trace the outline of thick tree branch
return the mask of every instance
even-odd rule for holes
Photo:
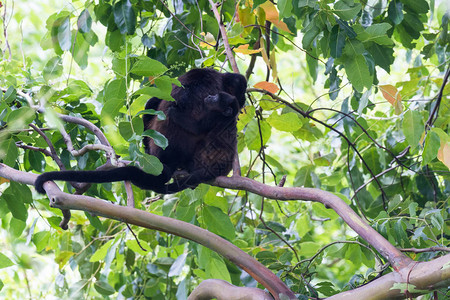
[[[428,262],[414,262],[390,244],[380,235],[368,225],[338,197],[330,193],[310,188],[286,188],[266,185],[247,178],[229,177],[218,177],[215,182],[217,186],[246,190],[269,198],[283,200],[303,200],[320,202],[333,209],[342,217],[345,222],[364,238],[393,264],[397,272],[390,273],[362,287],[330,297],[329,299],[397,299],[405,298],[405,288],[397,283],[407,284],[410,294],[416,295],[450,285],[450,269],[447,265],[450,260],[450,254]],[[185,222],[151,214],[134,208],[118,206],[111,203],[86,196],[78,195],[72,195],[61,192],[53,182],[47,182],[44,186],[51,200],[51,206],[65,210],[73,209],[85,211],[139,226],[174,234],[178,236],[184,237],[201,244],[222,255],[243,269],[264,286],[278,299],[277,295],[281,293],[289,295],[289,299],[297,299],[278,277],[253,258],[232,244],[208,231]],[[15,181],[26,184],[33,184],[37,175],[16,170],[0,163],[0,176]],[[411,288],[419,289],[423,291],[416,292]]]
[[[289,299],[297,299],[291,290],[271,271],[262,264],[236,246],[224,239],[206,230],[191,224],[178,220],[156,215],[137,209],[130,207],[124,207],[91,197],[82,195],[72,195],[60,191],[56,184],[52,182],[45,182],[44,187],[50,200],[50,206],[56,208],[63,210],[81,210],[112,219],[118,220],[126,223],[173,234],[196,242],[220,254],[247,272],[256,280],[269,290],[276,300],[283,294]],[[37,175],[16,170],[0,163],[0,177],[26,184],[33,185]]]
[[[425,293],[423,291],[430,291],[450,286],[450,269],[449,265],[450,259],[450,254],[427,262],[411,262],[407,267],[403,268],[397,272],[393,272],[383,276],[365,285],[350,291],[345,292],[326,298],[329,300],[366,299],[404,299],[408,297],[414,297]]]
[[[212,299],[214,298],[218,300],[231,300],[235,299],[237,300],[241,299],[250,300],[269,300],[273,299],[271,296],[262,290],[256,288],[242,287],[238,287],[231,284],[223,280],[213,279],[208,279],[201,282],[200,285],[195,288],[188,298],[188,300],[197,300]]]
[[[405,255],[391,244],[380,234],[376,231],[360,217],[339,197],[331,193],[313,188],[284,187],[270,186],[261,183],[245,177],[217,177],[213,184],[220,187],[244,190],[272,199],[283,200],[301,200],[319,202],[332,209],[357,233],[379,252],[382,256],[386,258],[396,270],[408,265],[412,260]]]

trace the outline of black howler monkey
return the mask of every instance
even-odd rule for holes
[[[138,167],[131,166],[121,167],[105,171],[59,171],[44,173],[38,176],[35,182],[36,191],[44,193],[43,185],[46,181],[59,180],[78,182],[99,183],[129,180],[135,185],[142,189],[148,189],[160,193],[174,193],[187,188],[194,188],[200,183],[209,181],[219,176],[227,175],[231,171],[235,150],[237,129],[236,128],[236,118],[245,101],[246,80],[243,75],[232,73],[220,73],[211,69],[194,69],[179,77],[182,87],[174,86],[171,94],[175,102],[166,101],[155,97],[148,100],[145,108],[163,111],[166,115],[166,120],[158,120],[154,115],[144,115],[143,120],[145,129],[153,129],[163,134],[168,140],[168,147],[164,150],[155,145],[152,139],[144,136],[144,144],[146,153],[157,156],[164,166],[162,173],[157,176],[146,173]],[[168,184],[172,177],[174,182]]]

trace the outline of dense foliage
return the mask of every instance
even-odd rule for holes
[[[444,1],[406,0],[283,0],[223,1],[218,9],[228,36],[225,43],[209,1],[115,0],[86,1],[57,2],[37,7],[32,0],[13,7],[12,1],[3,1],[0,73],[0,157],[3,163],[16,169],[36,173],[64,169],[92,170],[106,163],[109,158],[101,147],[81,154],[74,151],[99,142],[94,134],[79,124],[62,122],[57,114],[71,115],[90,121],[102,130],[121,159],[138,162],[148,173],[159,174],[162,166],[156,158],[142,152],[142,136],[150,136],[163,147],[168,141],[157,132],[144,131],[141,112],[148,98],[155,96],[168,100],[177,76],[194,67],[209,67],[233,71],[225,46],[231,47],[241,73],[247,76],[249,83],[248,102],[238,121],[238,147],[243,175],[268,184],[278,184],[286,174],[286,186],[314,187],[337,194],[395,246],[408,250],[411,257],[421,262],[443,254],[435,249],[422,253],[410,248],[449,247],[450,143],[450,85],[443,85],[450,58],[449,8]],[[53,295],[62,299],[123,297],[137,299],[184,299],[201,280],[209,278],[223,279],[236,285],[257,286],[256,280],[209,249],[174,235],[133,227],[88,213],[73,213],[67,232],[58,228],[63,216],[59,210],[50,208],[46,197],[36,194],[32,187],[3,179],[0,185],[0,214],[2,230],[0,245],[0,296],[41,299]],[[346,226],[342,219],[319,203],[296,201],[280,202],[242,191],[229,190],[203,184],[197,188],[161,198],[148,191],[133,189],[138,208],[200,226],[227,239],[256,258],[279,276],[300,298],[329,296],[361,285],[392,270],[381,255]],[[84,194],[126,205],[127,194],[123,183],[92,185]],[[73,149],[69,148],[62,132],[66,132],[73,143]],[[67,183],[63,189],[73,194],[76,189]],[[437,296],[443,300],[448,289],[443,289]],[[49,275],[42,278],[43,267]]]

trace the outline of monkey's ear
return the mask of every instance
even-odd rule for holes
[[[245,100],[245,94],[247,86],[247,82],[244,76],[240,74],[236,73],[224,73],[222,79],[223,85],[225,92],[235,96],[238,100],[240,107],[244,106]]]

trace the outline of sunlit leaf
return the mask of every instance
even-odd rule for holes
[[[0,253],[0,269],[6,268],[10,266],[14,265],[14,264],[7,256],[2,253]]]
[[[274,83],[269,82],[265,81],[262,81],[257,83],[253,86],[256,88],[262,89],[270,92],[274,94],[275,94],[279,91],[279,87]]]
[[[287,26],[284,22],[279,20],[279,14],[277,9],[274,4],[270,1],[265,2],[258,7],[263,9],[265,13],[266,19],[267,20],[273,23],[275,26],[284,31],[290,32],[289,28]]]
[[[378,87],[380,88],[380,90],[382,93],[384,98],[390,103],[394,106],[396,115],[397,114],[399,114],[403,111],[403,107],[401,102],[402,98],[400,93],[397,89],[397,88],[391,85],[382,85]]]
[[[419,112],[410,110],[405,113],[402,124],[403,132],[408,143],[413,148],[417,147],[424,131],[424,123],[423,118]]]
[[[247,49],[249,48],[249,44],[243,44],[245,45],[241,45],[238,47],[233,49],[233,51],[237,53],[248,54],[253,54],[258,53],[262,51],[262,48],[257,49],[255,50],[251,49]]]

